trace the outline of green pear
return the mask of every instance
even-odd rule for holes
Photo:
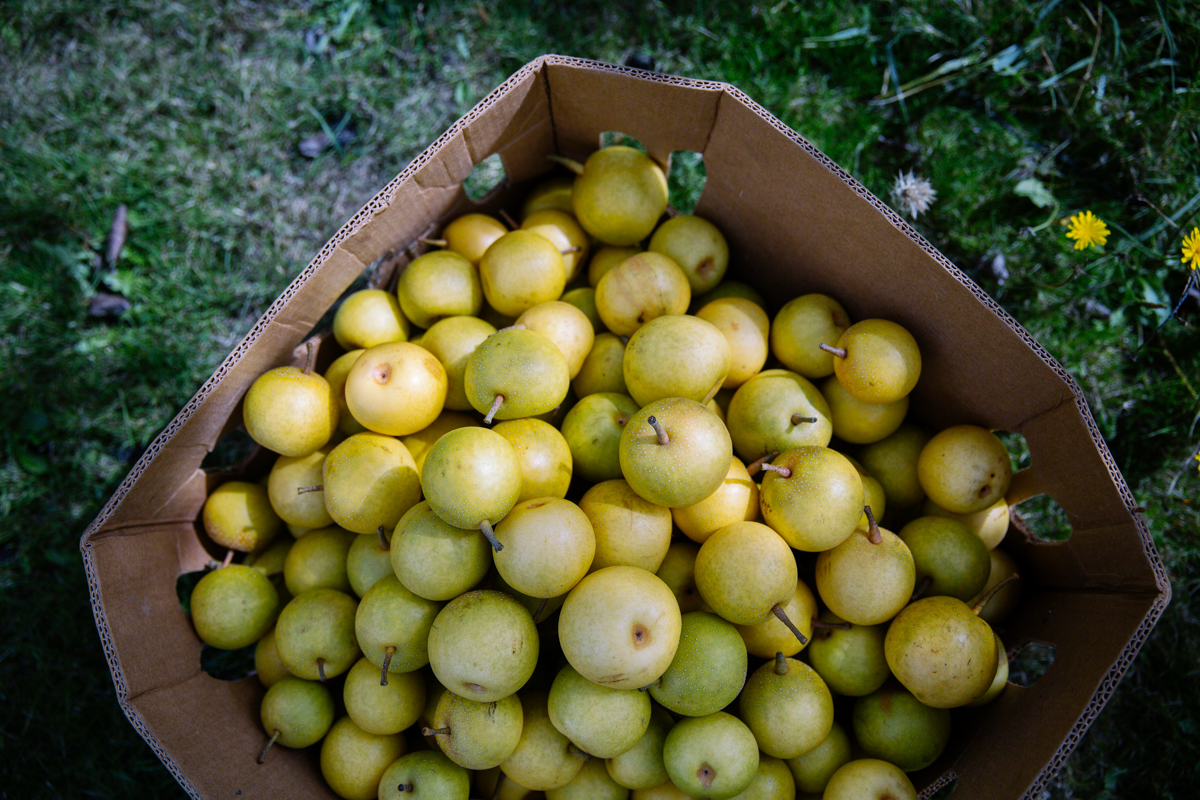
[[[421,473],[421,486],[430,507],[437,516],[453,527],[467,529],[482,529],[495,549],[498,544],[492,535],[492,525],[505,517],[516,503],[522,486],[521,462],[511,444],[500,434],[485,428],[465,427],[446,432],[428,452]]]
[[[724,480],[712,494],[696,503],[670,509],[673,522],[689,539],[702,544],[715,531],[727,525],[742,521],[754,521],[758,519],[760,507],[759,488],[749,474],[745,465],[736,457],[732,457]]]
[[[378,800],[468,800],[470,789],[470,776],[467,770],[453,762],[440,752],[425,750],[405,754],[390,764],[379,780]]]
[[[701,546],[695,562],[695,580],[701,596],[718,615],[737,625],[755,625],[783,612],[782,607],[795,593],[798,578],[796,563],[790,547],[777,533],[767,526],[756,522],[739,522],[718,530]]]
[[[334,523],[326,508],[323,493],[315,489],[322,484],[322,468],[324,460],[334,447],[328,445],[302,457],[279,456],[268,476],[267,489],[271,506],[279,517],[286,523],[314,529],[326,527]]]
[[[736,389],[761,371],[769,356],[769,317],[761,307],[747,298],[719,298],[696,311],[697,317],[713,324],[724,335],[730,350],[730,368],[721,388]]]
[[[639,409],[638,403],[626,395],[615,393],[595,393],[582,398],[567,412],[560,429],[571,453],[574,473],[587,482],[596,483],[622,478],[619,449],[621,439],[628,422]]]
[[[406,317],[420,328],[430,328],[439,320],[454,316],[476,316],[482,308],[483,294],[478,271],[468,258],[451,250],[429,252],[417,257],[407,265],[398,278],[396,292],[400,307]]]
[[[670,547],[672,531],[672,511],[645,500],[636,494],[624,479],[615,479],[594,484],[579,501],[579,507],[591,523],[595,540],[595,552],[590,571],[621,564],[640,567],[651,572],[657,572]]]
[[[667,734],[674,724],[674,718],[658,705],[652,705],[650,721],[646,731],[633,747],[621,754],[606,760],[606,767],[609,774],[619,785],[632,790],[650,789],[669,780],[663,760],[663,747]]]
[[[664,315],[648,321],[635,331],[626,345],[623,360],[623,377],[629,393],[641,407],[666,397],[685,397],[703,404],[707,403],[724,383],[731,367],[731,351],[727,340],[718,327],[701,317],[686,315]]]
[[[919,592],[923,585],[925,595],[947,595],[966,601],[979,594],[987,583],[991,565],[990,553],[982,539],[963,523],[953,519],[937,516],[924,516],[910,521],[898,533],[913,555]]]
[[[522,486],[518,501],[544,497],[564,498],[569,488],[573,471],[572,453],[569,444],[560,430],[540,419],[526,418],[517,420],[508,420],[495,425],[493,430],[506,438],[514,448],[521,463]]]
[[[596,759],[604,759],[617,756],[631,749],[645,733],[649,725],[651,708],[650,697],[644,692],[611,688],[590,681],[568,664],[560,670],[550,687],[548,698],[548,712],[552,724],[575,745]]]
[[[606,770],[604,760],[596,758],[586,760],[571,781],[564,786],[545,791],[546,800],[626,800],[629,796],[629,790],[616,782]]]
[[[868,319],[853,324],[843,332],[835,347],[825,351],[834,354],[834,371],[839,383],[855,398],[865,403],[880,404],[894,403],[909,394],[918,381],[921,370],[921,357],[918,345],[909,331],[894,321],[882,319]]]
[[[372,432],[365,432],[348,437],[337,445],[326,458],[322,469],[323,493],[329,514],[340,527],[358,534],[377,534],[380,525],[387,531],[392,531],[402,515],[420,500],[421,484],[415,462],[407,448],[396,438]]]
[[[337,306],[332,323],[332,331],[337,342],[346,351],[369,348],[381,343],[407,341],[410,330],[409,319],[404,314],[396,297],[385,290],[368,288],[351,293]]]
[[[936,596],[919,599],[909,604],[890,623],[885,640],[885,653],[888,664],[894,675],[921,703],[936,708],[952,708],[964,705],[982,696],[991,686],[997,669],[996,639],[989,625],[962,601],[951,597]]]
[[[295,596],[309,589],[322,587],[331,588],[346,593],[353,591],[348,576],[346,563],[349,549],[359,535],[335,526],[331,526],[314,531],[295,541],[289,551],[284,564],[284,577],[288,592]]]
[[[480,213],[468,213],[457,217],[449,222],[441,232],[445,247],[464,257],[476,266],[490,245],[509,230],[499,219],[489,215]]]
[[[696,584],[694,571],[696,558],[701,546],[692,541],[676,539],[672,541],[659,568],[655,573],[668,587],[674,595],[682,613],[688,613],[701,610],[708,611],[712,610],[701,597]]]
[[[518,328],[505,328],[490,336],[476,347],[469,359],[464,374],[464,387],[467,398],[475,410],[486,415],[485,424],[493,419],[505,420],[539,415],[550,411],[562,403],[569,388],[569,372],[566,360],[553,342],[535,331]]]
[[[275,683],[290,675],[286,667],[279,658],[275,642],[274,627],[259,639],[255,647],[254,658],[255,672],[257,677],[264,687],[269,688]]]
[[[643,151],[618,144],[592,152],[578,172],[572,188],[572,207],[579,224],[592,236],[607,244],[622,246],[633,245],[650,235],[666,208],[668,195],[666,178],[662,168]]]
[[[261,573],[245,565],[231,564],[206,573],[194,587],[189,604],[193,623],[200,640],[211,646],[229,650],[238,649],[255,643],[275,625],[280,609],[280,598],[272,583]]]
[[[325,680],[341,674],[349,669],[361,655],[355,633],[355,614],[359,603],[346,594],[333,589],[315,588],[304,592],[292,598],[281,611],[276,626],[276,645],[281,660],[292,675],[309,680]]]
[[[778,654],[775,659],[762,665],[750,675],[739,698],[739,715],[753,733],[759,748],[766,754],[783,759],[794,758],[816,747],[829,735],[833,722],[833,698],[827,686],[814,669],[807,664]]]
[[[925,498],[925,492],[918,479],[917,464],[920,453],[930,437],[923,429],[911,423],[904,423],[891,434],[862,448],[859,452],[859,460],[867,471],[882,483],[889,508],[900,509],[914,507]]]
[[[833,355],[821,349],[820,344],[834,346],[851,323],[843,307],[833,298],[823,294],[812,293],[799,296],[787,302],[778,312],[772,323],[770,334],[771,352],[785,367],[810,379],[823,378],[834,373]]]
[[[588,517],[575,503],[561,498],[544,497],[517,503],[508,514],[495,528],[496,539],[503,547],[494,553],[494,562],[497,570],[507,583],[518,591],[534,597],[549,598],[564,595],[586,575],[592,563],[596,547],[595,535]]]
[[[484,319],[470,316],[453,316],[436,321],[421,338],[421,346],[435,356],[443,366],[446,372],[447,386],[444,408],[454,411],[473,411],[465,390],[465,372],[471,356],[479,345],[498,330]]]
[[[735,700],[745,684],[748,658],[746,648],[736,628],[730,623],[714,614],[706,612],[694,612],[682,615],[680,642],[670,666],[649,689],[650,696],[665,708],[675,713],[690,716],[703,716],[723,709]]]
[[[489,305],[501,314],[514,318],[537,304],[559,299],[566,284],[567,272],[560,248],[542,235],[529,230],[516,230],[504,234],[490,245],[479,262],[479,273],[484,295]]]
[[[908,412],[909,402],[907,395],[891,403],[879,404],[865,402],[849,394],[835,376],[830,376],[819,383],[819,388],[828,405],[834,436],[850,444],[868,444],[880,441],[895,432],[903,423]]]
[[[853,727],[855,739],[869,757],[885,760],[909,773],[930,766],[942,753],[949,741],[951,729],[951,713],[946,708],[932,708],[921,703],[909,692],[897,686],[887,686],[857,699],[853,709]]]
[[[383,541],[377,536],[357,535],[346,554],[346,573],[354,594],[361,598],[380,578],[394,574],[391,558],[389,536],[386,532]]]
[[[668,586],[655,575],[637,567],[612,565],[592,573],[579,582],[567,596],[560,611],[558,626],[559,641],[567,661],[584,677],[603,686],[619,689],[637,689],[647,686],[659,678],[668,668],[678,646],[681,627],[681,616],[677,601]]]
[[[641,326],[658,317],[686,313],[691,297],[691,290],[686,276],[678,265],[667,256],[658,253],[642,252],[628,258],[607,271],[596,284],[596,299],[597,311],[607,329],[618,336],[632,336]]]
[[[431,601],[448,601],[478,585],[492,566],[492,549],[488,541],[479,530],[460,529],[447,524],[434,514],[427,501],[422,501],[407,512],[397,525],[391,541],[390,565],[397,579],[413,594]]]
[[[732,445],[726,427],[713,412],[696,401],[678,397],[667,397],[646,405],[632,416],[622,433],[619,448],[619,459],[623,476],[638,495],[654,503],[670,508],[691,505],[711,495],[724,481],[732,455]]]
[[[680,214],[665,221],[655,229],[648,245],[648,250],[665,254],[670,257],[680,265],[688,279],[693,295],[700,295],[715,288],[724,276],[729,264],[729,248],[724,236],[713,222],[697,216]]]
[[[568,367],[568,375],[571,380],[576,377],[593,345],[595,335],[592,323],[585,313],[567,302],[557,300],[539,304],[528,309],[518,317],[515,324],[542,335],[551,341],[563,355]]]
[[[407,751],[402,735],[375,735],[362,730],[346,715],[335,722],[321,743],[320,766],[322,775],[329,786],[337,795],[346,800],[372,800],[377,797],[381,779],[390,765]]]
[[[241,552],[251,552],[263,549],[269,545],[283,528],[283,523],[271,505],[267,487],[244,481],[227,481],[212,491],[205,501],[202,513],[202,521],[205,531],[216,545]]]
[[[434,621],[428,637],[428,656],[430,665],[438,680],[451,691],[478,702],[496,701],[514,693],[528,681],[536,666],[539,649],[539,636],[530,614],[518,601],[505,593],[489,590],[478,590],[463,594],[446,604]]]
[[[933,502],[954,513],[968,514],[984,510],[994,504],[1007,493],[1012,475],[1011,459],[1003,442],[991,431],[975,425],[959,425],[942,430],[933,436],[922,449],[917,464],[917,474],[922,487]]]
[[[369,733],[382,735],[397,734],[412,726],[417,720],[426,702],[425,680],[420,670],[391,674],[386,684],[381,683],[379,667],[365,657],[358,660],[346,675],[342,696],[347,714],[363,730]]]
[[[309,365],[304,368],[285,366],[273,368],[254,380],[243,399],[243,423],[247,432],[256,443],[281,455],[300,457],[323,447],[338,428],[338,402],[329,383],[323,376],[311,372],[312,357],[310,349]]]
[[[886,625],[863,626],[850,624],[826,609],[819,618],[829,626],[817,629],[807,650],[809,662],[833,692],[845,696],[861,696],[869,694],[880,688],[891,674],[884,653],[884,638],[887,630]]]
[[[260,764],[264,762],[267,750],[274,742],[290,748],[303,748],[311,746],[321,740],[332,726],[334,718],[334,703],[328,689],[322,684],[293,677],[287,677],[272,685],[263,696],[260,711],[262,726],[271,739],[258,758]]]
[[[356,636],[363,653],[380,671],[379,678],[382,683],[387,681],[391,673],[407,673],[422,667],[429,661],[427,645],[432,626],[442,607],[441,603],[423,598],[411,592],[394,575],[381,578],[363,596],[358,606],[354,624]]]
[[[727,420],[735,451],[745,461],[753,461],[771,452],[781,452],[804,446],[828,446],[833,434],[830,407],[816,387],[805,378],[794,372],[774,369],[760,372],[744,382],[730,398]]]
[[[676,723],[667,736],[664,745],[664,763],[671,781],[689,795],[720,800],[732,797],[745,790],[752,782],[757,772],[759,763],[759,747],[752,732],[741,720],[725,712],[719,711],[703,717],[687,717]]]
[[[899,767],[883,760],[864,758],[850,761],[838,768],[828,780],[822,800],[917,800],[917,793],[911,781]]]
[[[468,769],[483,770],[498,766],[514,752],[520,741],[524,717],[521,701],[517,693],[499,700],[485,703],[467,699],[448,691],[442,695],[437,704],[430,727],[425,729],[435,735],[438,746],[455,763]]]
[[[816,747],[801,755],[786,761],[795,781],[796,788],[800,793],[819,794],[823,792],[831,776],[843,765],[851,761],[851,741],[845,730],[835,721],[828,736]]]
[[[581,398],[594,393],[613,393],[628,394],[628,388],[625,382],[623,368],[625,344],[620,337],[605,331],[596,334],[591,348],[585,357],[579,371],[573,378],[571,384],[574,393]]]
[[[534,791],[544,791],[566,785],[577,773],[588,755],[577,748],[551,722],[548,709],[548,691],[529,691],[521,693],[520,698],[524,716],[524,722],[517,747],[501,765],[503,773],[521,786]]]
[[[856,529],[864,508],[864,489],[858,472],[848,458],[827,447],[805,446],[782,452],[762,469],[766,470],[760,490],[760,504],[764,522],[776,531],[793,549],[809,552],[826,551],[844,542]]]
[[[867,530],[857,529],[841,544],[817,555],[815,581],[818,594],[828,608],[843,619],[857,625],[874,625],[888,621],[908,603],[915,587],[915,568],[911,554],[902,540],[893,533],[874,524]]]

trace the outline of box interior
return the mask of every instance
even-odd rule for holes
[[[261,688],[254,678],[232,683],[212,679],[198,669],[200,645],[175,595],[175,577],[209,561],[194,524],[212,481],[200,466],[220,437],[240,421],[240,398],[259,373],[298,358],[297,348],[331,306],[368,266],[404,251],[439,221],[477,207],[460,186],[474,165],[495,153],[505,166],[506,185],[482,205],[499,208],[550,167],[547,152],[579,158],[596,148],[601,132],[619,131],[635,137],[663,164],[678,150],[702,153],[707,179],[695,213],[713,221],[730,240],[731,277],[751,283],[770,299],[822,291],[839,299],[854,319],[885,316],[908,327],[921,345],[925,367],[912,401],[917,420],[936,428],[965,422],[1021,433],[1029,444],[1035,480],[1064,509],[1074,533],[1066,542],[1051,544],[1009,534],[1006,546],[1022,566],[1025,594],[1018,616],[1007,623],[1006,646],[1035,640],[1056,645],[1055,663],[1031,688],[1009,687],[997,702],[960,715],[953,744],[938,763],[912,778],[927,793],[952,776],[958,796],[985,798],[1033,797],[1055,772],[1109,696],[1169,599],[1169,585],[1143,521],[1074,381],[1011,317],[894,213],[815,148],[733,87],[546,55],[521,69],[439,138],[337,232],[141,458],[81,541],[98,626],[123,709],[186,790],[195,797],[292,793],[331,797],[310,754],[278,749],[265,766],[254,763],[264,739],[257,713]]]

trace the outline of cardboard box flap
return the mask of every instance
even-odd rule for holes
[[[607,67],[588,61],[560,56],[546,58],[546,71],[558,153],[576,158],[584,158],[600,146],[599,134],[611,131],[624,133],[639,140],[649,155],[661,164],[666,165],[672,152],[681,150],[703,152],[716,116],[716,106],[725,88],[724,84],[688,80],[629,68]],[[642,78],[635,91],[630,92],[627,76]]]
[[[1000,631],[1010,655],[1028,641],[1054,645],[1053,663],[1028,689],[1010,684],[994,702],[977,709],[963,709],[956,712],[951,746],[940,761],[915,777],[927,784],[948,769],[958,777],[954,796],[983,800],[1006,800],[1038,797],[1116,687],[1167,602],[1163,598],[1115,593],[1036,591],[1026,593],[1017,615]],[[994,768],[1001,759],[1005,766],[1002,770]],[[1031,774],[1039,777],[1030,785]]]

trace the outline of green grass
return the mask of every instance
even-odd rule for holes
[[[1080,3],[776,3],[758,6],[619,2],[427,3],[421,12],[401,2],[178,3],[32,0],[0,11],[0,364],[0,423],[5,433],[0,465],[0,653],[6,678],[0,685],[0,783],[12,797],[182,795],[118,710],[91,618],[77,547],[79,536],[137,456],[339,225],[455,119],[518,67],[545,51],[618,62],[648,56],[660,71],[733,83],[816,144],[883,199],[898,172],[912,170],[932,181],[939,199],[915,226],[1028,328],[1075,376],[1148,520],[1173,582],[1175,599],[1113,700],[1050,789],[1051,797],[1191,796],[1198,765],[1193,693],[1200,552],[1195,453],[1200,442],[1200,383],[1195,300],[1156,334],[1188,278],[1179,260],[1181,232],[1200,221],[1200,97],[1197,19],[1182,2]],[[1103,252],[1075,253],[1058,220],[1086,208],[1107,221],[1113,231]],[[117,273],[100,274],[93,265],[117,204],[130,208],[130,233]],[[85,304],[97,287],[122,291],[134,305],[112,321],[89,318]],[[354,138],[310,160],[297,151],[301,139],[341,129]],[[989,267],[999,256],[1008,270],[1003,282]]]

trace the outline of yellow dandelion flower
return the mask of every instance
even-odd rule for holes
[[[1190,234],[1185,237],[1183,241],[1182,252],[1182,262],[1188,265],[1191,270],[1195,271],[1200,268],[1200,228],[1193,228]]]
[[[1089,210],[1071,217],[1067,237],[1076,240],[1074,249],[1081,250],[1094,246],[1104,246],[1109,235],[1109,231],[1104,222],[1097,217]]]

